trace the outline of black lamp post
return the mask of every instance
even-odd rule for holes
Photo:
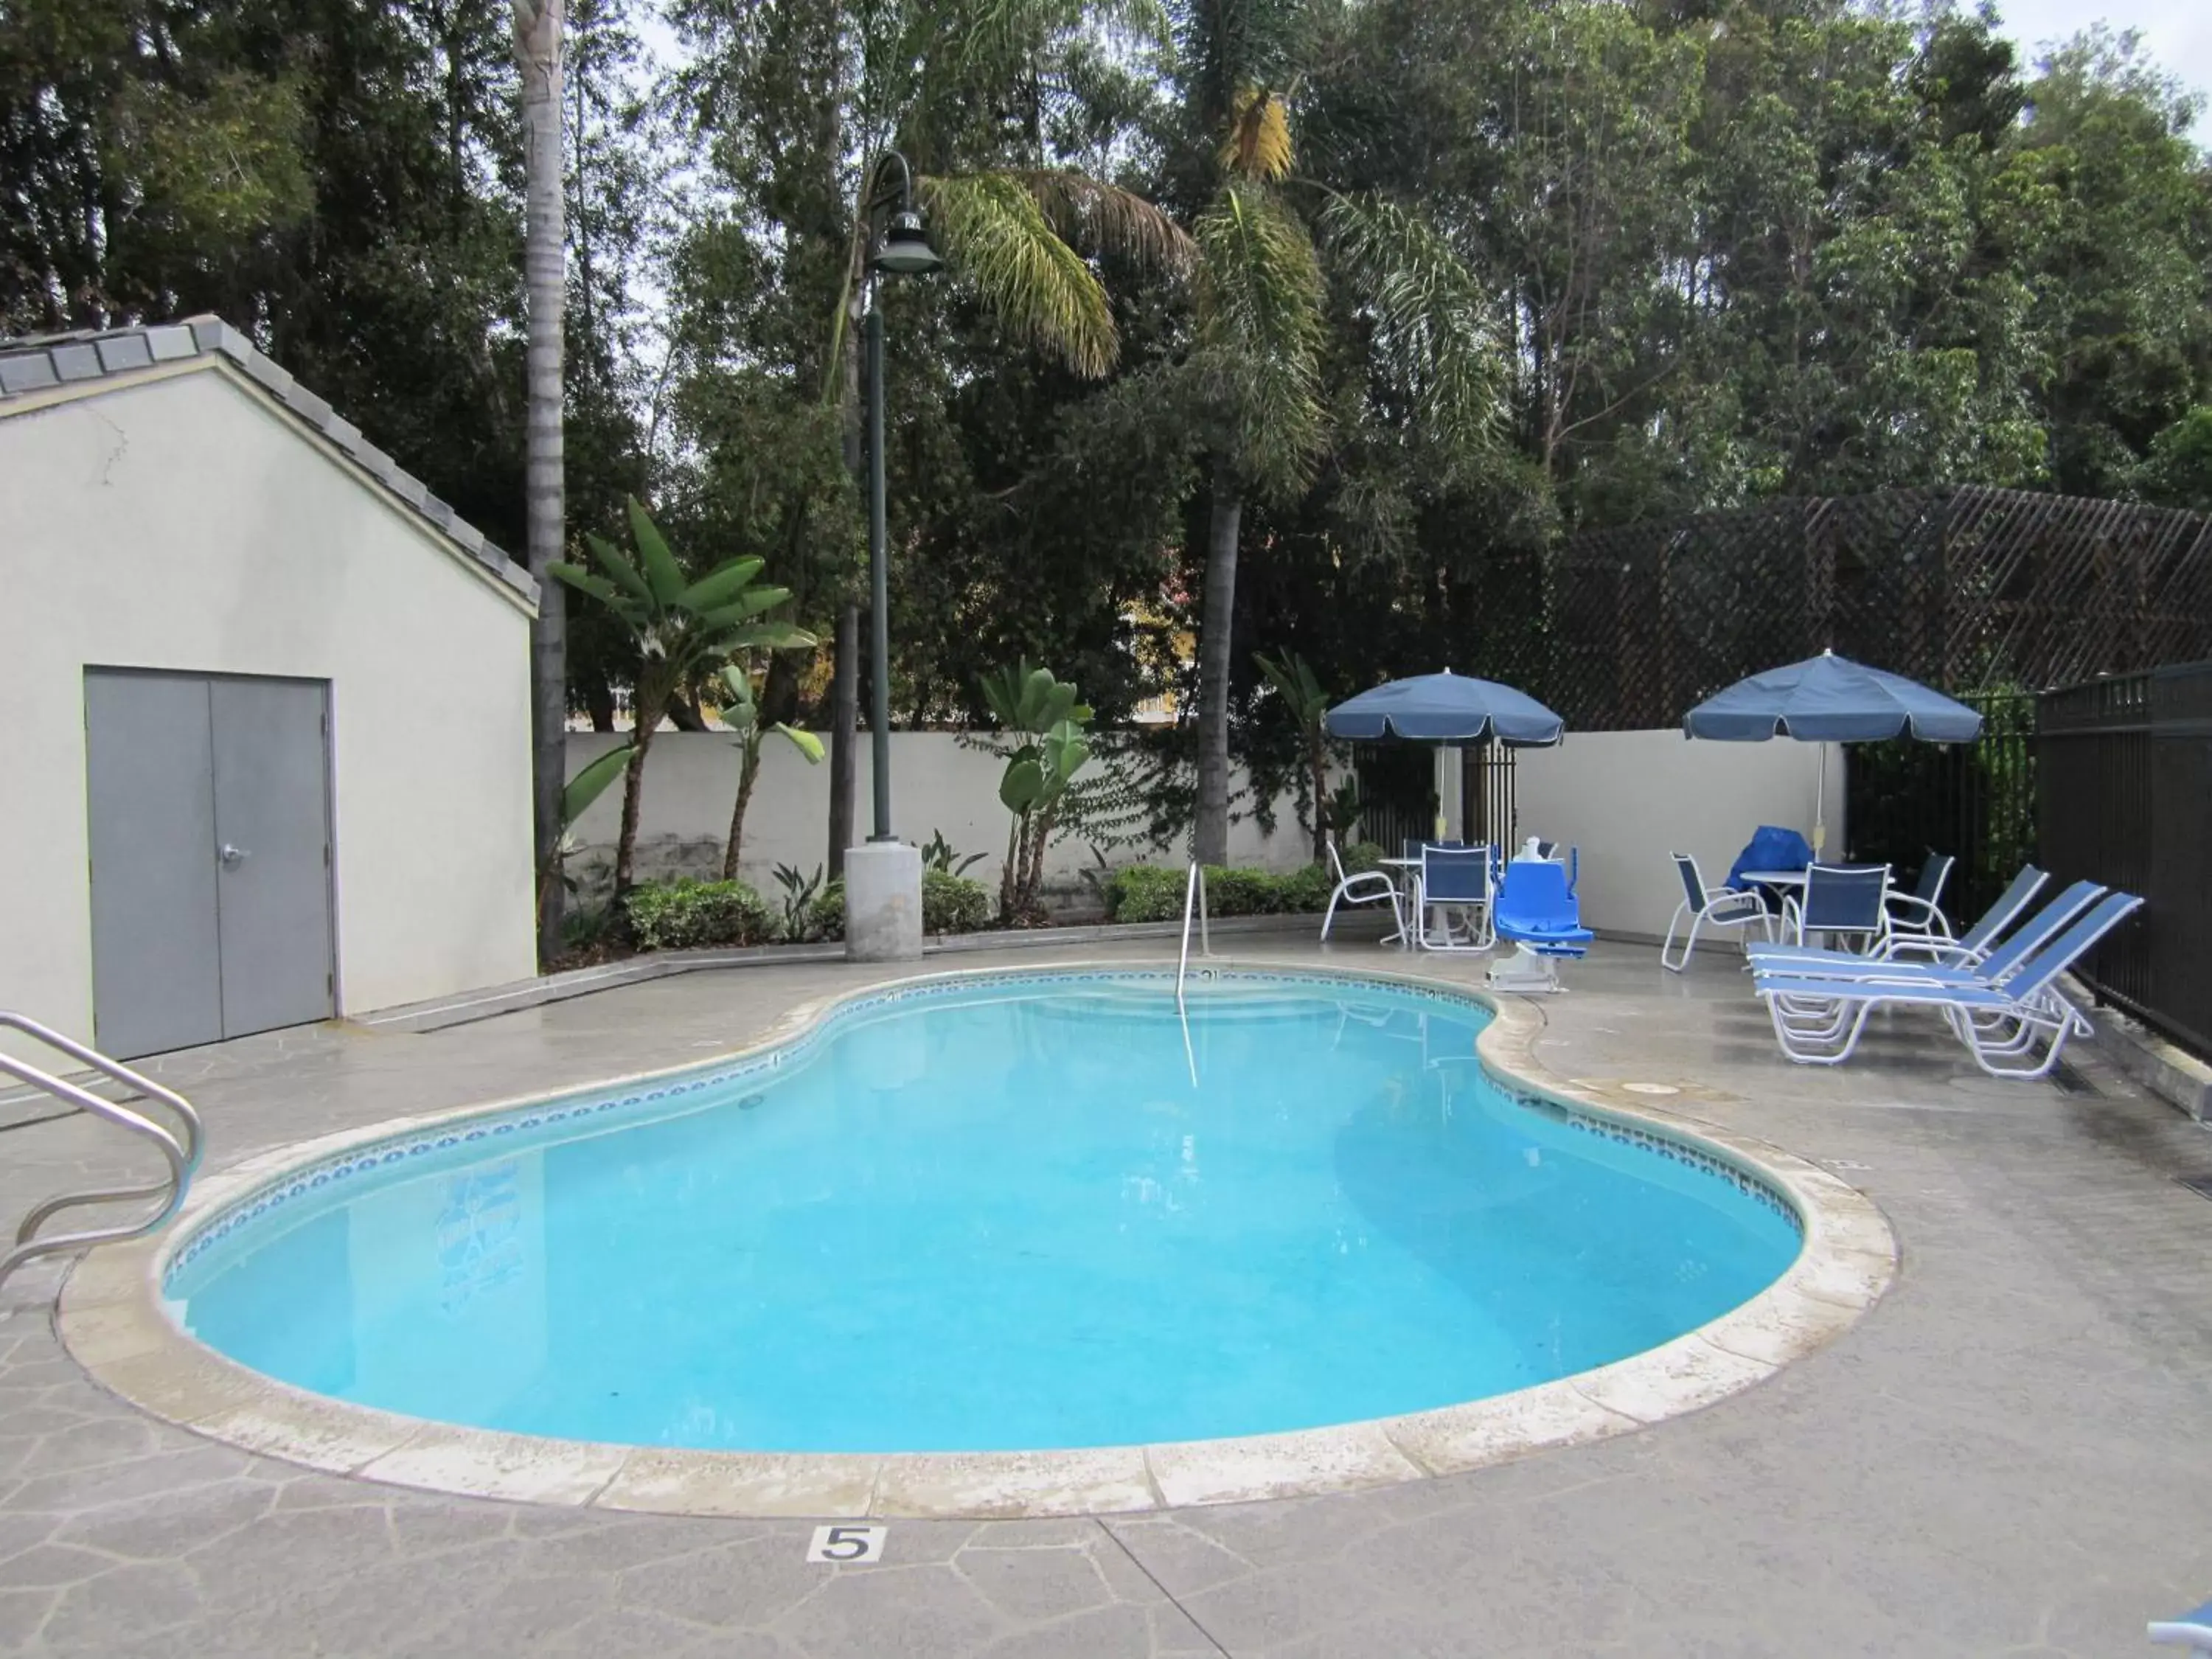
[[[890,816],[888,592],[884,440],[884,322],[875,303],[876,275],[927,276],[940,268],[943,261],[928,243],[921,216],[913,204],[912,173],[905,157],[895,149],[880,154],[868,173],[863,209],[870,236],[863,331],[871,588],[871,718],[873,819],[872,842],[895,841]],[[888,189],[881,182],[886,165],[896,162],[898,178]],[[879,211],[894,207],[879,237],[873,228]]]

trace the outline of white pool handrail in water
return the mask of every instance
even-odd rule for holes
[[[1176,994],[1179,1009],[1182,1005],[1189,955],[1190,936],[1194,912],[1198,925],[1202,957],[1212,958],[1207,920],[1207,902],[1205,875],[1202,865],[1194,858],[1188,866],[1176,987]]]
[[[0,1258],[0,1284],[33,1259],[149,1233],[167,1221],[182,1205],[203,1151],[202,1125],[197,1112],[184,1097],[115,1060],[24,1015],[0,1009],[0,1028],[13,1029],[163,1105],[175,1114],[181,1133],[174,1133],[147,1116],[1,1052],[0,1071],[58,1100],[151,1140],[169,1166],[165,1178],[151,1183],[58,1196],[33,1207],[18,1226],[13,1249]],[[161,1198],[157,1209],[140,1220],[37,1238],[37,1230],[53,1215],[68,1207]]]

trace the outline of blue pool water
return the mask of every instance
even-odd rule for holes
[[[1715,1173],[1511,1098],[1484,1078],[1474,1050],[1486,1013],[1470,1005],[1351,982],[1227,980],[1190,999],[1188,1051],[1170,991],[1103,977],[1038,977],[932,994],[851,1012],[783,1066],[629,1114],[602,1114],[403,1160],[292,1199],[189,1257],[167,1289],[187,1328],[244,1364],[308,1389],[406,1413],[532,1434],[698,1448],[860,1451],[1071,1447],[1231,1436],[1400,1413],[1522,1388],[1651,1347],[1746,1300],[1787,1267],[1801,1241],[1786,1216]]]

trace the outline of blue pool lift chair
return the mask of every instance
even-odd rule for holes
[[[1400,889],[1389,875],[1380,870],[1346,873],[1334,835],[1327,836],[1328,860],[1334,886],[1324,915],[1320,939],[1328,940],[1334,913],[1340,903],[1352,907],[1388,902],[1398,923],[1399,933],[1402,933],[1405,925]]]
[[[2187,1648],[2191,1653],[2212,1659],[2212,1601],[2172,1620],[2149,1621],[2148,1627],[2148,1639],[2154,1644]]]
[[[1486,980],[1493,989],[1549,993],[1559,990],[1555,960],[1583,957],[1595,934],[1579,923],[1577,902],[1570,889],[1566,867],[1555,860],[1522,859],[1509,862],[1492,910],[1496,936],[1516,943],[1515,955],[1490,967]]]
[[[1686,967],[1700,927],[1748,929],[1756,927],[1762,938],[1771,942],[1774,936],[1774,919],[1759,892],[1726,886],[1707,887],[1693,856],[1675,852],[1671,854],[1686,896],[1675,909],[1662,948],[1662,967],[1678,973]],[[1689,927],[1678,957],[1669,960],[1677,934],[1686,919]]]

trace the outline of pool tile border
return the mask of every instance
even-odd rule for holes
[[[1172,981],[1173,973],[1103,963],[933,973],[794,1006],[745,1048],[714,1058],[572,1091],[385,1122],[261,1154],[204,1178],[168,1233],[95,1250],[70,1274],[57,1322],[68,1350],[104,1386],[149,1413],[211,1438],[318,1469],[459,1495],[623,1511],[691,1516],[991,1518],[1133,1512],[1346,1491],[1455,1474],[1634,1430],[1716,1403],[1832,1341],[1872,1307],[1895,1279],[1898,1245],[1877,1206],[1828,1171],[1772,1146],[1589,1082],[1553,1078],[1534,1052],[1546,1020],[1536,1004],[1411,975],[1228,958],[1193,972],[1204,986],[1286,979],[1384,988],[1494,1013],[1475,1047],[1486,1071],[1513,1097],[1583,1131],[1647,1150],[1725,1181],[1793,1221],[1804,1238],[1799,1256],[1772,1285],[1727,1315],[1653,1350],[1531,1389],[1420,1413],[1296,1432],[1164,1445],[994,1454],[810,1455],[705,1451],[564,1441],[425,1421],[308,1394],[240,1366],[181,1331],[163,1305],[170,1277],[232,1231],[355,1176],[495,1139],[571,1133],[578,1120],[608,1123],[683,1109],[686,1098],[732,1079],[777,1069],[870,1011],[986,984],[1064,982],[1071,975],[1141,985]]]

